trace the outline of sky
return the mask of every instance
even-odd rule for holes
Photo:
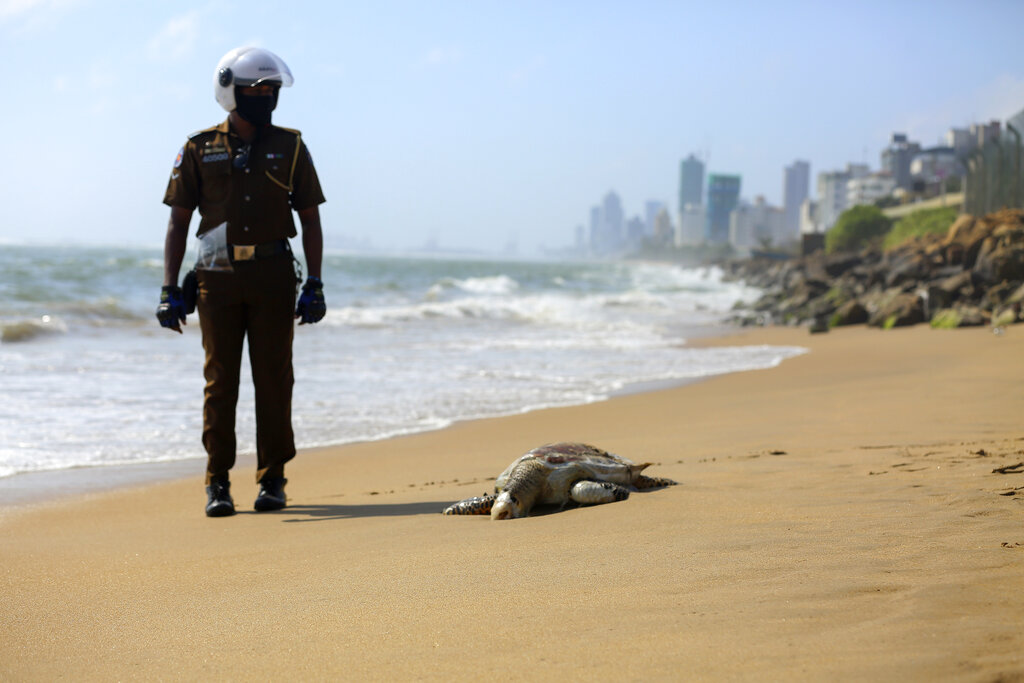
[[[169,213],[161,201],[175,156],[189,134],[226,118],[213,96],[213,70],[224,52],[241,45],[269,48],[287,62],[296,80],[283,92],[273,122],[303,131],[327,198],[320,211],[328,246],[406,250],[432,243],[444,248],[499,252],[514,244],[521,255],[570,245],[594,206],[612,189],[621,197],[627,217],[643,214],[647,200],[660,200],[676,211],[680,161],[692,152],[706,159],[708,172],[740,174],[743,197],[781,204],[783,168],[798,159],[811,163],[811,194],[817,174],[857,161],[878,169],[880,152],[897,130],[930,147],[951,127],[1007,118],[1024,108],[1024,62],[1019,55],[1024,3],[1013,1],[732,2],[624,0],[307,2],[36,0],[0,0],[0,57],[7,66],[0,116],[6,134],[0,198],[0,243],[161,245]]]

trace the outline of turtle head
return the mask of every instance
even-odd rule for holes
[[[525,516],[525,512],[518,498],[506,490],[499,493],[491,509],[491,520],[500,520],[517,518]]]

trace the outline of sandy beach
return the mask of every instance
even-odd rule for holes
[[[0,680],[255,680],[464,680],[494,677],[516,680],[1024,680],[1024,465],[1024,366],[1024,328],[937,331],[919,326],[888,331],[855,327],[812,336],[803,328],[758,329],[700,343],[798,345],[811,350],[772,369],[726,375],[679,387],[618,397],[601,403],[473,422],[410,437],[303,452],[288,469],[290,507],[278,513],[252,514],[252,462],[243,458],[232,477],[238,516],[205,519],[201,461],[192,477],[0,508],[3,601],[0,610]],[[680,486],[633,494],[627,501],[503,522],[438,514],[448,503],[489,490],[493,477],[518,455],[544,442],[582,440],[639,461],[652,461],[651,474],[676,478]]]

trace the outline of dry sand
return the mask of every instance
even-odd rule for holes
[[[769,370],[728,375],[673,389],[625,396],[597,404],[468,423],[418,436],[303,453],[289,469],[290,508],[279,513],[252,514],[251,462],[238,467],[233,492],[242,513],[229,519],[206,519],[201,471],[192,478],[0,510],[0,679],[427,679],[824,680],[1024,680],[1024,472],[992,472],[1024,460],[1024,329],[935,331],[919,327],[885,332],[856,328],[812,336],[798,329],[766,329],[705,343],[803,345],[812,351]],[[678,479],[681,486],[635,494],[624,502],[501,522],[437,514],[447,503],[488,490],[493,476],[522,451],[556,440],[585,440],[631,458],[659,463],[649,472]]]

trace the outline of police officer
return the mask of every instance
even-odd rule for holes
[[[318,322],[326,312],[321,280],[322,234],[318,205],[325,201],[313,163],[299,132],[270,124],[281,87],[292,86],[293,78],[283,60],[265,49],[242,47],[226,53],[213,75],[216,100],[229,114],[225,122],[191,135],[175,160],[163,202],[171,207],[164,251],[164,281],[157,316],[161,326],[180,332],[186,317],[186,301],[178,282],[193,210],[201,214],[197,233],[201,240],[221,238],[223,262],[216,267],[197,265],[197,305],[205,355],[205,384],[202,439],[208,458],[206,474],[207,516],[216,517],[235,514],[228,476],[236,457],[235,418],[243,343],[247,339],[255,393],[257,433],[257,511],[277,510],[286,506],[284,465],[296,455],[291,421],[293,320],[299,318],[301,324]],[[288,238],[297,236],[291,211],[298,213],[309,276],[296,305],[296,273]]]

